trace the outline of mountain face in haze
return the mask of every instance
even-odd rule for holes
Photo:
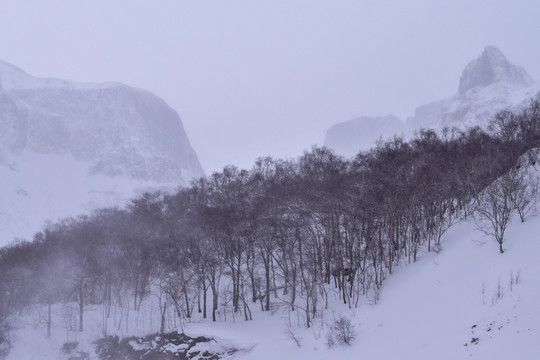
[[[489,46],[484,49],[481,55],[466,66],[461,76],[457,94],[450,98],[418,107],[413,117],[407,119],[409,133],[416,129],[423,128],[441,129],[445,127],[456,127],[462,129],[477,125],[485,128],[492,116],[500,110],[512,107],[522,102],[525,98],[533,96],[534,92],[530,93],[526,90],[532,89],[534,82],[524,69],[509,62],[499,49]]]
[[[177,113],[162,100],[149,92],[115,83],[99,84],[81,84],[51,79],[40,79],[29,76],[21,70],[5,63],[0,63],[0,126],[2,130],[0,137],[0,148],[4,153],[17,155],[25,151],[43,154],[70,155],[75,159],[89,164],[90,172],[111,176],[124,175],[130,178],[161,182],[185,183],[191,179],[202,176],[203,171],[183,129],[181,121]]]
[[[373,117],[365,116],[346,122],[337,124],[333,126],[327,131],[325,139],[325,146],[333,149],[339,153],[344,155],[353,156],[360,150],[367,150],[379,139],[385,140],[390,138],[396,134],[402,134],[405,130],[405,123],[394,115],[388,115],[381,117]]]
[[[540,88],[527,73],[524,69],[509,62],[499,49],[488,45],[479,57],[468,64],[463,71],[460,80],[458,92],[450,98],[417,107],[414,116],[410,117],[404,122],[398,123],[395,117],[390,116],[369,118],[363,117],[333,126],[326,132],[325,145],[346,156],[354,156],[358,151],[372,148],[378,138],[388,139],[396,135],[403,135],[407,138],[413,136],[415,131],[421,128],[428,128],[440,130],[446,127],[454,127],[462,129],[477,125],[485,128],[489,121],[495,113],[501,110],[521,105],[536,94]]]
[[[177,113],[162,100],[149,92],[116,83],[95,84],[77,83],[54,79],[44,79],[31,76],[14,66],[0,61],[0,246],[16,236],[29,237],[40,228],[44,220],[75,215],[98,207],[119,205],[142,191],[188,184],[190,180],[204,175],[197,156],[190,144]]]
[[[519,87],[526,87],[532,84],[534,81],[526,72],[523,68],[512,64],[507,60],[500,50],[492,46],[487,46],[484,50],[480,57],[470,62],[464,69],[460,79],[458,94],[462,95],[473,89],[487,87],[493,84],[502,83]]]

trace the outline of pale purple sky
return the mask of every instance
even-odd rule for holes
[[[540,78],[540,3],[536,0],[491,1],[473,0],[372,1],[310,0],[181,1],[177,0],[97,0],[87,1],[65,0],[0,0],[0,59],[12,63],[33,75],[91,82],[116,81],[150,90],[167,101],[181,116],[189,138],[206,172],[210,173],[230,163],[249,169],[256,157],[269,155],[282,158],[296,157],[313,144],[322,144],[326,130],[332,125],[363,115],[395,114],[402,118],[412,115],[416,106],[453,95],[457,90],[460,73],[466,63],[479,55],[485,45],[494,45],[500,48],[513,63],[523,66],[536,81]]]

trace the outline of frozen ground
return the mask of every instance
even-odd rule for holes
[[[340,359],[354,358],[377,359],[501,359],[535,359],[540,353],[539,329],[540,277],[540,217],[530,217],[523,225],[516,216],[509,228],[504,242],[505,254],[499,254],[497,243],[476,229],[474,222],[464,222],[449,230],[443,240],[440,253],[424,253],[416,263],[404,265],[386,280],[380,299],[375,305],[372,297],[368,298],[354,310],[350,310],[336,298],[331,301],[330,308],[308,329],[303,327],[296,314],[278,310],[273,315],[254,311],[254,321],[227,318],[227,322],[214,323],[197,320],[181,328],[190,336],[202,335],[215,337],[221,345],[241,348],[234,359]],[[90,342],[100,336],[102,311],[98,306],[86,314],[86,326],[88,330],[81,334],[66,331],[66,307],[56,306],[55,311],[55,323],[52,339],[46,339],[44,325],[37,322],[37,308],[20,318],[25,323],[14,334],[14,346],[8,360],[43,359],[65,359],[59,350],[64,342],[78,340],[85,351],[91,351]],[[341,314],[350,318],[355,328],[356,338],[351,346],[328,349],[326,342],[328,324]],[[111,323],[109,333],[118,332],[121,336],[132,330],[138,333],[150,333],[158,328],[157,312],[149,302],[137,322],[134,317],[138,315],[132,311],[128,330]],[[297,345],[289,334],[289,318],[292,325],[291,331],[301,346]]]

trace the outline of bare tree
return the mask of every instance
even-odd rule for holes
[[[515,187],[511,194],[511,200],[515,208],[519,215],[521,222],[524,222],[526,217],[529,213],[529,212],[535,208],[540,189],[540,183],[534,169],[528,166],[527,159],[522,159],[517,167],[511,171],[515,172],[511,175],[515,178]]]
[[[510,221],[515,208],[514,204],[512,200],[514,192],[519,184],[515,171],[509,171],[495,181],[479,194],[478,204],[476,208],[475,218],[476,222],[480,229],[486,234],[493,237],[499,245],[500,254],[504,253],[503,245],[505,231]]]

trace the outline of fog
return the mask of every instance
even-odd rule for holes
[[[268,155],[281,158],[295,157],[314,144],[322,144],[326,129],[334,124],[360,116],[394,114],[403,119],[413,114],[416,106],[452,95],[457,91],[460,73],[465,65],[480,54],[485,44],[500,47],[511,62],[523,66],[535,80],[540,79],[540,42],[539,3],[533,0],[503,1],[352,1],[183,1],[97,0],[86,2],[69,0],[31,1],[0,0],[0,59],[12,63],[33,75],[91,82],[116,81],[152,91],[170,104],[182,117],[185,129],[206,173],[218,170],[228,163],[249,169],[255,158]]]

